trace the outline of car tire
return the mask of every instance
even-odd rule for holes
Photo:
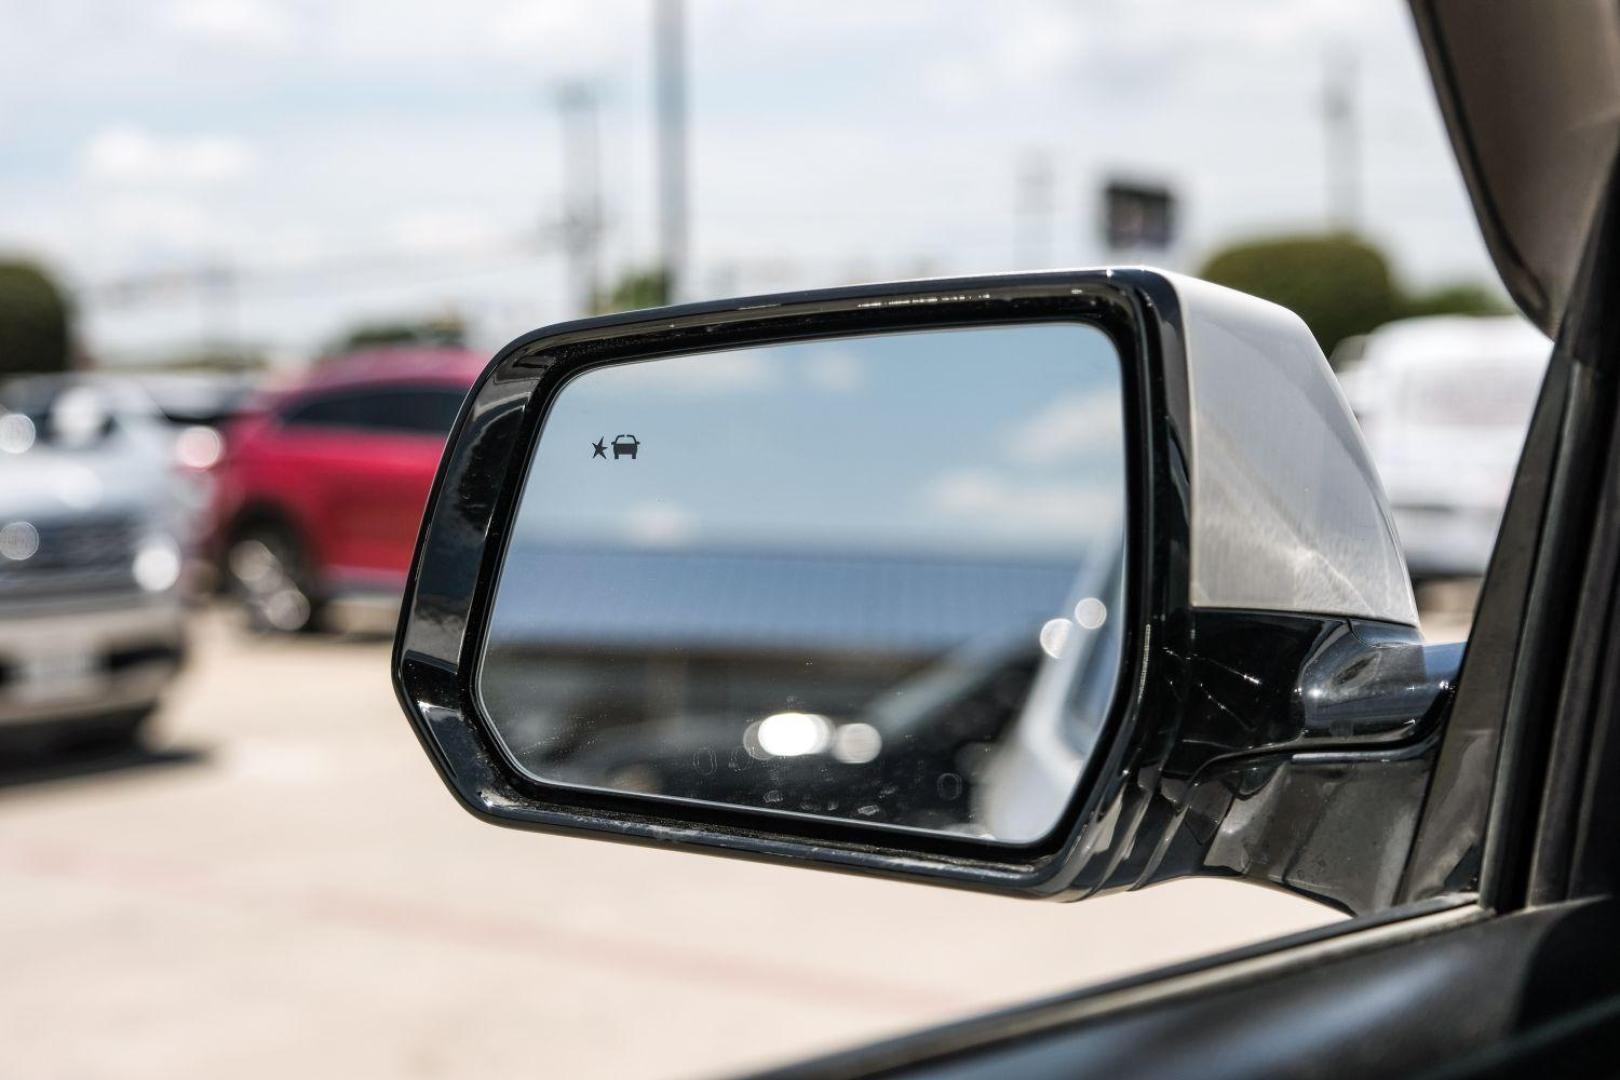
[[[229,591],[243,611],[249,628],[262,633],[303,633],[319,630],[321,605],[310,581],[309,562],[303,545],[290,529],[274,524],[253,524],[234,535],[225,553],[224,569]]]
[[[70,726],[65,742],[76,749],[138,749],[144,744],[145,727],[157,708],[154,704],[78,721]]]
[[[5,769],[24,768],[61,758],[93,754],[135,752],[143,749],[146,724],[158,707],[155,703],[98,715],[35,721],[0,728],[0,761]]]

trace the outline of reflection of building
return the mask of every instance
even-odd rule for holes
[[[788,708],[848,718],[874,706],[874,697],[944,655],[971,645],[1020,641],[1032,667],[1041,623],[1059,613],[1075,582],[1078,560],[707,550],[589,549],[515,544],[498,595],[482,682],[483,700],[514,746],[533,747],[540,757],[577,748],[578,741],[611,725],[686,726],[706,717],[736,725]],[[1008,707],[1016,709],[1027,687],[1027,671]]]

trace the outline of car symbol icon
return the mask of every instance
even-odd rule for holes
[[[615,460],[627,455],[632,459],[636,459],[639,447],[639,439],[632,435],[620,434],[613,440],[612,447]]]

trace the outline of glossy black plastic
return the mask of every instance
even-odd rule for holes
[[[401,704],[448,786],[473,813],[501,824],[779,860],[1022,894],[1071,898],[1193,874],[1245,876],[1363,912],[1393,902],[1431,767],[1449,685],[1443,655],[1433,671],[1410,629],[1313,616],[1193,609],[1189,603],[1189,402],[1179,307],[1172,283],[1150,270],[1016,275],[864,286],[650,310],[563,324],[522,337],[498,354],[464,405],[429,500],[396,643],[393,672]],[[1015,848],[956,837],[890,833],[857,823],[781,817],[742,808],[661,804],[637,797],[540,784],[514,769],[479,711],[472,688],[493,590],[523,473],[551,400],[566,379],[590,367],[633,359],[820,337],[1053,320],[1085,322],[1108,332],[1122,357],[1128,451],[1127,574],[1121,693],[1071,804],[1058,827],[1039,843]]]

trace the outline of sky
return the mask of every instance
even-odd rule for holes
[[[213,338],[244,339],[297,358],[358,321],[458,311],[470,319],[480,349],[573,313],[579,291],[554,239],[564,203],[558,87],[584,81],[600,98],[605,265],[612,273],[656,258],[650,0],[461,0],[451,5],[409,0],[151,0],[147,3],[0,1],[0,250],[42,257],[77,290],[87,347],[107,362],[163,356]],[[1360,226],[1390,251],[1403,278],[1422,285],[1459,278],[1494,282],[1446,140],[1404,4],[1391,0],[1068,0],[818,2],[688,0],[691,196],[689,299],[902,277],[1102,263],[1097,192],[1114,175],[1169,183],[1182,202],[1182,237],[1175,250],[1150,260],[1186,269],[1229,238],[1322,226],[1329,220],[1322,87],[1330,65],[1353,65],[1361,150]],[[1034,160],[1051,175],[1051,213],[1019,216],[1018,191]],[[154,290],[154,275],[180,275],[181,285]]]

